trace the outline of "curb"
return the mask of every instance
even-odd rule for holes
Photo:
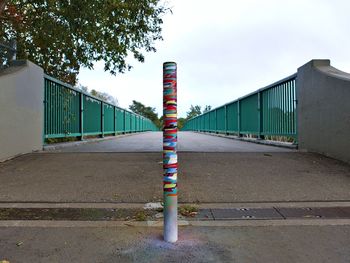
[[[246,208],[256,208],[254,209],[262,208],[285,207],[291,208],[320,207],[350,207],[350,200],[336,200],[334,201],[310,201],[288,202],[246,202],[224,203],[202,203],[198,204],[194,203],[179,203],[179,206],[188,205],[193,206],[199,209],[223,209]],[[155,209],[162,205],[160,203],[106,203],[102,202],[98,203],[80,202],[0,202],[0,208],[92,208],[129,209]],[[147,205],[152,204],[156,206],[154,207],[148,208]]]
[[[350,225],[350,219],[293,219],[289,220],[240,220],[218,221],[194,221],[178,220],[178,227],[257,227],[280,226],[345,226]],[[38,220],[5,220],[0,222],[0,227],[21,227],[54,228],[93,227],[93,228],[100,227],[163,227],[163,221],[60,221]]]
[[[44,145],[42,151],[39,152],[42,152],[53,151],[66,148],[69,147],[92,143],[104,141],[121,138],[135,135],[139,134],[148,133],[148,131],[144,132],[142,132],[130,133],[120,134],[112,136],[109,136],[101,138],[87,139],[80,141],[69,142],[59,143],[50,145]]]
[[[286,143],[282,142],[271,141],[259,139],[253,139],[240,137],[232,135],[226,135],[218,133],[203,132],[193,131],[192,132],[201,134],[214,136],[219,137],[241,141],[248,142],[265,145],[272,146],[280,147],[285,148],[297,150],[298,149],[298,145],[290,143]]]

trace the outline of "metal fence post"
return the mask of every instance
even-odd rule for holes
[[[259,90],[258,95],[258,139],[263,139],[262,132],[263,123],[261,122],[263,122],[262,113],[263,113],[262,100],[261,92]]]
[[[238,117],[237,115],[238,127],[238,137],[241,137],[241,132],[240,134],[241,130],[241,113],[240,100],[238,100],[237,103],[237,107],[238,107],[237,111],[238,115],[237,113]]]
[[[84,94],[82,93],[80,93],[80,134],[81,132],[80,140],[84,140]]]
[[[126,110],[123,110],[123,124],[124,130],[123,134],[126,134]]]
[[[114,112],[114,134],[116,137],[117,133],[117,119],[116,108],[117,107],[113,106]]]
[[[104,102],[101,102],[101,136],[103,139],[104,135]]]
[[[227,113],[227,105],[225,105],[224,108],[224,122],[225,134],[228,135],[228,120],[227,116],[228,118]]]
[[[173,62],[165,62],[163,65],[163,114],[164,118],[163,139],[163,183],[164,205],[164,240],[168,242],[176,242],[178,238],[177,213],[177,65]]]

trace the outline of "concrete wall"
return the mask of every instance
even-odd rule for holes
[[[323,154],[350,163],[350,74],[338,70],[330,66],[330,60],[313,60],[298,69],[297,80],[298,122],[298,137],[299,149]]]
[[[17,155],[43,149],[42,148],[43,121],[44,77],[43,69],[28,61],[19,61],[9,68],[0,72],[0,162]]]

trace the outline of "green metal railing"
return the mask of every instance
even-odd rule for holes
[[[229,134],[236,134],[240,136],[244,134],[250,134],[258,137],[271,136],[285,136],[297,139],[296,102],[296,74],[292,75],[257,91],[231,102],[191,119],[186,122],[182,130],[193,131],[222,133]]]
[[[152,121],[144,117],[111,104],[93,96],[83,92],[69,85],[49,76],[45,75],[44,79],[45,83],[44,88],[44,139],[53,138],[76,137],[82,137],[92,135],[104,136],[105,135],[115,135],[121,133],[152,131],[159,130]]]

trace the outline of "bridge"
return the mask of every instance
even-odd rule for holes
[[[260,258],[265,262],[294,262],[297,256],[299,262],[322,262],[326,258],[334,262],[347,262],[350,258],[348,247],[350,232],[350,157],[348,134],[350,129],[348,100],[350,96],[349,76],[331,67],[328,60],[310,62],[298,69],[297,73],[188,121],[178,137],[179,167],[179,201],[183,209],[180,217],[180,244],[173,247],[166,247],[159,242],[162,194],[162,133],[147,119],[94,97],[46,75],[29,61],[0,75],[0,82],[3,94],[0,98],[1,111],[1,159],[11,159],[0,163],[0,257],[24,261],[37,258],[51,260],[68,258],[67,254],[75,256],[77,260],[89,261],[118,259],[122,262],[132,258],[147,262],[150,257],[161,262],[170,255],[177,260],[191,262],[201,258],[208,258],[214,262]],[[32,97],[24,101],[22,84],[14,78],[20,78],[29,86],[34,81]],[[49,140],[73,137],[79,141],[51,144]],[[44,100],[44,107],[36,106]]]

